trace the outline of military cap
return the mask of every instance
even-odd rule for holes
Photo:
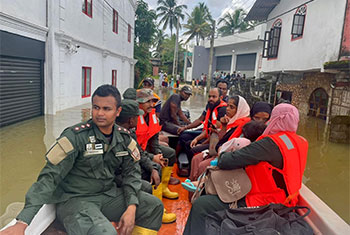
[[[188,86],[183,86],[181,89],[181,91],[187,94],[192,95],[192,89]]]
[[[136,89],[132,88],[128,88],[128,90],[127,88],[123,94],[123,98],[125,99],[129,99],[136,100]]]
[[[157,100],[159,99],[155,97],[152,90],[147,88],[144,88],[137,91],[137,97],[136,101],[139,103],[145,103],[149,101],[149,100],[153,100],[155,102],[159,101]]]
[[[119,116],[120,117],[133,117],[141,115],[145,114],[144,113],[144,111],[139,109],[139,105],[135,100],[127,99],[123,99],[121,103],[122,110]]]

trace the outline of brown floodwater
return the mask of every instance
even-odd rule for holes
[[[64,129],[79,122],[89,119],[90,115],[90,104],[84,105],[58,112],[56,115],[46,115],[5,127],[0,128],[0,228],[14,218],[23,205],[25,193],[38,176],[40,170],[45,164],[45,153]],[[348,223],[350,223],[349,182],[349,167],[350,149],[349,145],[328,142],[325,121],[310,117],[301,117],[298,133],[306,138],[309,142],[309,149],[307,165],[304,176],[304,183]],[[191,121],[199,117],[205,106],[207,97],[195,89],[194,95],[187,101],[181,105],[191,111]],[[163,101],[175,91],[163,90],[159,93]]]

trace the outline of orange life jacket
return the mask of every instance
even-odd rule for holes
[[[142,114],[138,117],[138,121],[136,131],[137,140],[139,144],[142,148],[144,150],[146,149],[148,141],[151,137],[160,132],[161,128],[157,117],[155,111],[155,109],[152,109],[151,113],[147,114],[149,115],[149,125],[147,125],[147,124]]]
[[[216,124],[218,115],[218,110],[220,107],[224,107],[227,106],[227,103],[221,100],[220,104],[214,108],[214,109],[211,116],[210,114],[211,114],[209,107],[206,111],[206,114],[205,119],[203,125],[204,125],[203,129],[206,130],[207,136],[209,132],[209,128],[208,126],[210,115],[211,117],[211,122],[214,126]]]
[[[231,135],[228,140],[232,140],[231,139],[240,137],[242,133],[242,129],[245,124],[247,123],[252,119],[249,117],[244,117],[236,120],[236,121],[231,124],[227,126],[227,130],[232,129],[230,128],[236,127],[236,128]]]
[[[297,205],[299,192],[302,184],[302,178],[306,163],[308,147],[308,143],[306,139],[291,132],[281,132],[277,134],[258,137],[258,140],[269,136],[277,145],[283,157],[283,169],[276,168],[267,162],[261,162],[256,165],[252,165],[245,168],[246,172],[250,179],[252,184],[252,189],[246,196],[246,202],[247,206],[262,206],[271,203],[281,203],[287,206],[293,206]],[[275,170],[280,173],[283,177],[288,195],[286,195],[285,191],[277,186],[273,176],[273,171]]]

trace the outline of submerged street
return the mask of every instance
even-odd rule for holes
[[[5,127],[0,129],[0,160],[1,164],[0,173],[0,227],[2,227],[15,217],[23,205],[25,193],[38,176],[40,169],[45,165],[45,153],[64,128],[75,124],[90,118],[90,103],[77,107],[58,112],[56,115],[46,115]],[[329,142],[327,137],[325,121],[312,117],[301,117],[298,133],[306,138],[309,142],[309,149],[307,165],[305,170],[303,182],[328,205],[348,223],[350,223],[349,206],[349,163],[350,149],[348,145]],[[186,102],[181,106],[190,110],[192,121],[199,117],[206,103],[206,97],[203,92],[194,90],[194,95]],[[164,89],[157,92],[162,100],[166,100],[175,90]]]

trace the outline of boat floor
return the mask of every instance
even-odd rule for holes
[[[189,195],[188,191],[183,188],[181,184],[175,185],[169,185],[169,190],[179,193],[179,199],[171,200],[163,198],[163,202],[165,209],[166,207],[167,212],[171,212],[176,214],[177,218],[175,222],[170,224],[162,224],[162,225],[157,235],[181,235],[183,232],[191,206],[191,204],[189,201]],[[63,226],[56,221],[54,221],[41,235],[65,235],[67,234],[64,229]],[[173,177],[179,178],[182,183],[187,177],[179,177],[176,173],[177,167],[176,163],[173,169]]]

